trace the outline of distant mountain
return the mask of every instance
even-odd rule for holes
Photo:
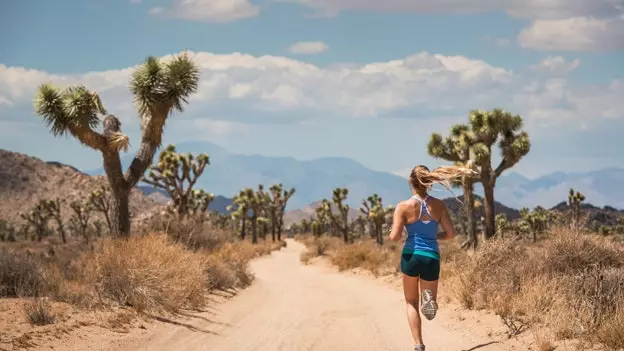
[[[318,200],[331,197],[332,190],[337,187],[347,187],[349,191],[348,202],[351,206],[359,207],[361,200],[374,193],[380,194],[386,204],[394,204],[410,195],[407,179],[390,173],[372,170],[349,158],[331,157],[303,161],[288,157],[270,157],[258,155],[244,155],[231,153],[217,145],[207,142],[188,142],[175,145],[179,152],[208,153],[211,163],[196,185],[208,191],[229,198],[245,186],[255,188],[259,184],[269,185],[277,183],[296,188],[296,193],[289,203],[288,209],[301,209]],[[624,209],[624,169],[610,168],[596,171],[571,173],[557,172],[534,179],[530,179],[514,172],[507,172],[498,179],[495,192],[496,200],[512,208],[543,206],[549,208],[566,199],[568,192],[571,187],[585,194],[587,201],[598,206],[608,205]],[[122,163],[125,168],[130,164],[133,155],[129,154],[122,158]],[[445,198],[453,195],[446,191],[432,192],[434,196]],[[478,184],[475,188],[475,193],[482,196],[484,192]],[[86,172],[92,174],[104,174],[103,169]],[[461,196],[461,189],[455,189],[454,193]]]

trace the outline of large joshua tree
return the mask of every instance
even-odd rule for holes
[[[496,109],[489,111],[471,110],[469,125],[475,142],[471,149],[474,154],[475,162],[479,169],[479,177],[484,189],[485,237],[489,238],[495,235],[494,190],[498,177],[506,170],[517,164],[530,150],[531,145],[528,134],[521,130],[523,126],[523,120],[521,116],[512,114],[501,109]],[[493,147],[498,143],[502,156],[496,168],[492,167]]]
[[[112,191],[111,216],[112,233],[125,237],[130,235],[129,195],[131,190],[143,176],[144,172],[150,165],[156,151],[161,145],[163,129],[167,118],[175,111],[182,111],[189,98],[198,88],[199,69],[185,53],[165,62],[155,57],[148,57],[131,76],[130,87],[140,117],[141,127],[141,143],[131,164],[124,174],[122,168],[119,154],[121,150],[128,150],[129,138],[121,132],[121,121],[115,116],[107,113],[97,93],[89,90],[84,86],[73,86],[60,90],[47,83],[40,86],[36,95],[35,104],[36,111],[50,128],[51,132],[54,136],[71,135],[84,145],[102,153],[104,168]],[[99,124],[103,124],[102,132],[97,131]]]
[[[449,161],[462,166],[472,165],[471,161],[473,156],[471,149],[475,143],[475,138],[468,125],[462,124],[452,126],[450,136],[443,138],[440,134],[436,133],[432,134],[428,146],[428,151],[431,156]],[[467,221],[467,228],[468,240],[466,246],[470,246],[475,250],[478,244],[478,240],[474,215],[474,184],[480,181],[476,172],[474,176],[466,175],[462,177],[461,182],[464,198],[464,210]]]

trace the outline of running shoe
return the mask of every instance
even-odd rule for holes
[[[415,347],[414,351],[425,351],[425,345],[421,344],[417,344]]]
[[[421,302],[422,307],[421,309],[422,313],[428,320],[432,320],[435,317],[438,307],[433,295],[432,291],[428,289],[422,291]]]

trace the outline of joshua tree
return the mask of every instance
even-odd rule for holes
[[[319,236],[326,232],[327,226],[328,216],[323,207],[322,206],[315,208],[315,216],[316,218],[314,222],[318,223],[317,224],[317,231]]]
[[[283,189],[283,184],[278,184],[273,186],[269,189],[272,195],[269,202],[269,210],[271,218],[272,228],[272,238],[275,242],[275,231],[277,231],[277,240],[281,242],[281,235],[283,230],[285,210],[288,202],[295,192],[294,188],[287,190]]]
[[[63,243],[67,243],[67,240],[64,226],[62,218],[61,207],[61,199],[57,198],[52,200],[43,201],[44,210],[48,212],[49,217],[56,222],[58,231]]]
[[[130,236],[130,222],[129,199],[130,192],[140,179],[151,163],[155,152],[161,146],[163,128],[168,117],[175,111],[182,111],[189,98],[198,88],[199,76],[199,69],[186,54],[182,54],[165,63],[155,57],[148,57],[145,61],[133,74],[130,80],[130,88],[140,116],[142,137],[140,145],[132,163],[124,174],[122,169],[119,152],[128,148],[129,138],[121,132],[121,121],[116,117],[107,113],[97,93],[89,90],[84,86],[71,86],[61,91],[49,84],[43,84],[39,87],[35,101],[36,112],[42,117],[54,136],[72,135],[84,145],[102,153],[104,168],[112,191],[111,216],[112,233],[124,237]],[[102,134],[95,129],[102,123],[104,128]]]
[[[16,230],[14,225],[5,220],[0,220],[0,241],[5,241],[12,242],[16,241]]]
[[[576,192],[571,187],[568,197],[568,204],[572,211],[572,223],[574,227],[578,226],[580,222],[581,208],[581,203],[585,200],[585,196],[581,193],[577,191]]]
[[[174,145],[169,145],[160,153],[158,162],[151,166],[147,176],[142,179],[142,181],[155,187],[165,190],[173,202],[177,215],[184,218],[188,213],[188,205],[193,206],[194,198],[199,193],[193,193],[193,189],[198,179],[204,171],[206,166],[210,164],[208,155],[204,154],[200,154],[197,158],[192,154],[187,154],[177,153]]]
[[[110,213],[111,201],[110,191],[109,187],[105,186],[101,186],[100,188],[95,190],[90,193],[89,198],[90,203],[93,210],[102,213],[105,219],[109,232],[112,233],[112,225],[110,217]]]
[[[492,112],[475,110],[471,112],[469,126],[475,142],[471,149],[475,157],[475,164],[479,167],[480,178],[484,191],[484,205],[485,237],[490,239],[495,233],[494,190],[497,178],[506,170],[512,167],[519,162],[521,158],[529,152],[531,146],[528,134],[521,130],[523,126],[522,116],[512,114],[495,108]],[[498,142],[502,155],[500,163],[493,169],[492,164],[493,146]]]
[[[47,234],[48,230],[48,222],[52,217],[51,213],[47,210],[47,200],[40,200],[28,213],[24,213],[20,214],[23,219],[27,221],[26,231],[29,227],[34,230],[36,237],[38,241],[42,241],[43,237]]]
[[[382,198],[377,195],[379,194],[373,194],[373,195],[362,201],[362,206],[360,209],[361,212],[366,215],[373,226],[377,243],[380,245],[383,245],[383,227],[386,221],[387,215],[393,211],[393,207],[389,206],[385,208],[383,207]]]
[[[520,213],[521,217],[520,223],[520,227],[522,231],[529,232],[532,236],[532,241],[535,242],[537,241],[537,236],[546,230],[548,219],[547,212],[543,207],[537,206],[533,211],[529,211],[529,209],[525,208],[521,209]]]
[[[342,235],[345,243],[349,243],[349,229],[348,214],[350,207],[344,203],[346,201],[348,193],[348,189],[344,188],[337,188],[333,190],[332,203],[325,199],[324,199],[321,206],[322,210],[329,219],[333,225]],[[335,214],[331,207],[335,206],[338,213]]]
[[[252,188],[247,188],[243,190],[244,197],[240,198],[244,200],[246,205],[248,209],[251,213],[249,217],[251,223],[252,237],[252,243],[255,244],[258,242],[258,223],[259,219],[263,222],[262,212],[265,205],[265,198],[262,194],[264,189],[263,185],[258,185],[258,190],[256,193]]]
[[[440,134],[436,133],[432,134],[428,146],[428,152],[431,156],[449,161],[462,166],[467,166],[472,165],[473,155],[471,148],[475,145],[476,141],[468,125],[462,124],[452,126],[450,136],[443,138]],[[474,177],[467,175],[462,177],[461,184],[463,190],[464,210],[466,221],[468,240],[465,246],[470,246],[475,250],[478,245],[478,239],[475,220],[474,209],[474,184],[480,182],[479,178],[476,173]],[[455,182],[454,185],[459,185]]]
[[[89,243],[89,235],[88,231],[90,216],[93,209],[89,202],[74,201],[70,205],[74,213],[70,219],[70,225],[73,230],[79,234],[84,238],[86,243]]]
[[[503,213],[498,213],[495,218],[496,226],[496,231],[498,235],[502,238],[504,235],[504,233],[508,230],[510,225],[506,215]]]
[[[247,198],[244,190],[241,190],[238,194],[234,195],[232,205],[229,205],[227,209],[231,214],[233,220],[241,220],[241,235],[240,233],[241,240],[245,240],[246,234],[246,223],[248,218],[249,208],[249,201]]]

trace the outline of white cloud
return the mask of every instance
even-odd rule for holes
[[[333,12],[344,10],[362,10],[427,13],[475,13],[482,12],[503,11],[514,17],[532,19],[554,19],[585,15],[606,16],[610,15],[617,6],[622,4],[623,0],[474,0],[470,1],[462,0],[387,0],[383,1],[375,0],[275,0],[283,2],[296,2],[312,8]]]
[[[557,57],[551,57],[534,66],[536,75],[516,74],[510,70],[466,57],[437,55],[423,52],[402,59],[358,65],[354,64],[325,68],[284,57],[268,56],[257,57],[238,53],[224,55],[199,52],[191,54],[201,70],[200,90],[193,97],[185,115],[192,119],[201,119],[201,115],[218,115],[223,119],[242,123],[255,118],[273,118],[277,121],[299,118],[372,117],[380,116],[411,117],[415,118],[465,115],[470,109],[501,107],[525,116],[528,128],[537,128],[547,122],[550,126],[560,124],[572,128],[584,125],[588,119],[599,120],[624,119],[624,83],[618,79],[606,86],[577,86],[560,77],[553,77],[553,72],[559,73],[576,68],[578,61],[569,62]],[[57,75],[35,70],[0,65],[0,109],[23,109],[12,115],[22,115],[25,107],[32,113],[31,102],[38,85],[45,80],[59,85],[83,84],[99,92],[107,109],[127,122],[136,123],[136,115],[127,85],[132,68],[71,75]],[[210,128],[227,131],[232,129],[211,121]],[[548,71],[546,75],[539,75],[537,68]]]
[[[294,44],[289,47],[289,51],[294,54],[318,54],[324,52],[328,50],[328,45],[323,42],[319,41],[310,41],[306,42],[298,42]]]
[[[171,7],[166,9],[161,7],[154,7],[148,12],[153,15],[160,15],[183,19],[196,21],[217,22],[224,23],[254,17],[258,15],[260,10],[258,6],[253,5],[249,0],[172,0]]]
[[[536,65],[529,67],[534,71],[541,72],[550,73],[558,75],[564,75],[576,69],[580,66],[581,62],[578,58],[571,61],[567,61],[566,59],[561,56],[548,56]]]
[[[512,17],[532,20],[531,24],[520,33],[518,40],[522,47],[540,50],[572,50],[577,51],[618,50],[624,48],[624,0],[452,0],[317,0],[274,0],[280,2],[293,2],[302,4],[321,14],[337,15],[340,11],[357,10],[426,13],[468,13],[503,12]],[[510,43],[508,39],[488,37],[486,40],[504,47]]]
[[[534,22],[528,27],[522,30],[518,37],[518,42],[522,47],[540,50],[583,51],[599,51],[620,50],[624,49],[624,18],[617,17],[613,18],[574,17],[572,18],[553,20],[538,20]]]

